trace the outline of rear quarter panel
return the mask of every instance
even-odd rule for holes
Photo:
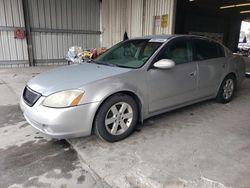
[[[245,76],[246,69],[245,62],[243,58],[241,56],[237,55],[236,56],[235,54],[230,56],[228,61],[229,61],[228,66],[229,64],[228,69],[228,73],[232,72],[236,74],[237,82],[238,85],[244,80]]]

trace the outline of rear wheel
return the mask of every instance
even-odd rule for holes
[[[134,99],[131,97],[127,95],[122,94],[119,94],[112,96],[105,101],[100,108],[97,113],[95,120],[94,127],[96,135],[101,138],[107,141],[112,142],[118,141],[123,139],[129,136],[135,129],[138,118],[138,110],[137,105]]]
[[[226,76],[221,85],[216,98],[217,102],[223,103],[227,103],[231,101],[233,99],[236,89],[236,80],[235,76],[230,74],[231,75]]]

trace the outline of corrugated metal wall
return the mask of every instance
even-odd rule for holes
[[[103,32],[102,37],[102,46],[110,47],[111,46],[121,41],[122,38],[125,31],[131,36],[135,37],[137,36],[141,36],[143,31],[143,24],[142,26],[143,20],[143,0],[103,0],[102,3],[101,7],[102,11],[102,28]]]
[[[143,0],[136,0],[138,1],[131,0],[127,0],[127,6],[126,11],[127,9],[127,15],[125,15],[127,18],[127,29],[126,29],[128,33],[129,37],[133,37],[142,36],[143,34]]]
[[[176,5],[176,0],[152,0],[154,1],[149,0],[145,0],[145,19],[144,30],[143,35],[160,34],[173,34],[174,32],[175,13]],[[168,27],[164,28],[160,27],[154,27],[154,16],[159,16],[164,15],[167,14],[168,16]]]
[[[64,59],[69,47],[74,45],[81,46],[84,48],[100,47],[100,0],[26,0],[29,7],[23,7],[23,0],[0,0],[0,65],[7,64],[19,64],[28,63],[27,39],[14,39],[14,30],[18,27],[26,28],[24,22],[25,22],[23,8],[27,9],[30,24],[33,54],[34,58],[34,61],[37,65],[52,62],[64,62]]]
[[[101,10],[102,18],[102,28],[103,32],[102,37],[102,45],[108,47],[122,40],[124,32],[127,31],[129,38],[146,35],[157,34],[172,34],[174,26],[176,0],[102,0]],[[154,27],[154,16],[160,16],[165,14],[169,15],[168,16],[168,27],[164,28],[158,27]]]
[[[78,45],[84,47],[93,47],[100,46],[100,0],[23,0],[27,1],[28,7],[25,6],[29,15],[30,21],[32,49],[34,60],[36,64],[41,64],[49,62],[62,62],[69,47],[74,45]],[[174,28],[175,0],[102,0],[102,18],[101,22],[102,38],[102,46],[108,47],[122,40],[124,32],[127,31],[130,38],[144,35],[155,34],[165,34],[172,33]],[[27,43],[26,39],[14,39],[14,28],[19,27],[25,28],[24,17],[22,0],[0,0],[0,65],[6,63],[28,63]],[[154,27],[154,16],[168,14],[168,19],[169,23],[167,28]]]
[[[0,65],[7,64],[11,63],[16,64],[20,63],[23,64],[25,63],[28,64],[28,60],[27,43],[25,39],[15,39],[14,36],[14,32],[13,27],[24,27],[23,8],[22,4],[22,0],[0,0]]]
[[[32,38],[34,53],[34,57],[38,63],[43,62],[43,60],[59,60],[64,58],[67,52],[69,47],[75,45],[81,46],[84,48],[90,48],[99,46],[100,40],[99,29],[100,31],[100,6],[99,0],[28,0],[29,8],[29,13],[31,17],[31,24]],[[88,32],[92,34],[84,34]]]

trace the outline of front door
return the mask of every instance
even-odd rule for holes
[[[178,38],[174,39],[168,43],[166,45],[156,58],[154,62],[155,62],[161,59],[171,59],[176,63],[175,67],[168,69],[161,69],[151,68],[148,72],[147,83],[148,81],[149,101],[149,113],[172,107],[192,100],[196,98],[197,78],[197,66],[196,62],[192,62],[192,48],[190,43],[188,39],[182,38]]]

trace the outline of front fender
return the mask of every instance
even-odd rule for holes
[[[143,84],[140,84],[135,80],[134,84],[124,79],[116,78],[112,77],[114,78],[109,78],[102,80],[96,82],[85,86],[81,89],[85,90],[85,94],[83,100],[83,104],[90,103],[98,102],[98,108],[95,110],[98,110],[102,103],[109,97],[117,93],[122,92],[128,92],[132,93],[137,96],[137,97],[140,102],[141,106],[140,117],[141,121],[143,121],[146,112],[145,110],[145,106],[148,106],[145,94],[146,90],[144,86],[143,88]],[[139,86],[141,85],[141,87],[137,87]]]

